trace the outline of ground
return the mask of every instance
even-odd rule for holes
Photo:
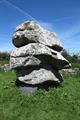
[[[27,94],[20,91],[19,87],[15,86],[16,75],[14,71],[11,71],[5,72],[1,70],[0,71],[0,120],[15,120],[13,119],[22,120],[80,120],[80,77],[79,75],[75,76],[68,75],[64,75],[64,82],[62,83],[62,87],[54,88],[50,88],[49,91],[41,90],[37,91],[35,94],[31,95],[27,95]]]

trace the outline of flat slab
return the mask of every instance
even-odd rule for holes
[[[54,70],[51,66],[45,65],[41,66],[36,67],[38,66],[34,67],[28,67],[20,69],[19,69],[16,71],[18,80],[29,85],[35,85],[43,83],[49,81],[55,82],[59,83],[63,81],[63,77],[62,76],[59,72],[58,70]]]
[[[24,46],[20,48],[17,48],[13,53],[12,51],[10,60],[11,68],[16,69],[16,68],[24,66],[24,67],[27,66],[25,67],[30,66],[36,66],[42,64],[49,64],[53,67],[60,70],[60,69],[69,68],[70,66],[69,62],[58,52],[54,50],[53,50],[50,48],[46,46],[39,43],[31,43],[29,44]]]

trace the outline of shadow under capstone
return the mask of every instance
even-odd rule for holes
[[[50,87],[51,88],[54,88],[61,87],[61,84],[56,82],[50,81],[44,82],[40,84],[34,85],[32,85],[26,84],[22,82],[17,79],[16,78],[16,83],[15,81],[16,86],[20,87],[21,91],[22,91],[29,94],[35,93],[36,91],[41,89],[44,90],[48,91]]]

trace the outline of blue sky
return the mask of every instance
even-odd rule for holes
[[[7,0],[9,1],[4,0],[0,0],[0,51],[11,51],[15,48],[12,43],[12,35],[14,32],[17,25],[18,25],[24,21],[30,19],[30,20],[32,19],[31,17],[27,15],[27,13],[29,14],[39,22],[40,22],[41,25],[51,31],[55,32],[63,45],[65,49],[69,50],[71,52],[80,52],[80,0]]]

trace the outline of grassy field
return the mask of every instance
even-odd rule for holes
[[[73,76],[67,75],[69,76],[64,75],[64,79],[65,79],[62,85],[63,87],[54,88],[50,88],[49,91],[40,90],[35,93],[36,94],[31,95],[27,95],[27,94],[22,92],[19,88],[15,86],[15,82],[16,78],[15,72],[7,71],[9,72],[0,71],[0,120],[37,120],[80,120],[80,76]]]

